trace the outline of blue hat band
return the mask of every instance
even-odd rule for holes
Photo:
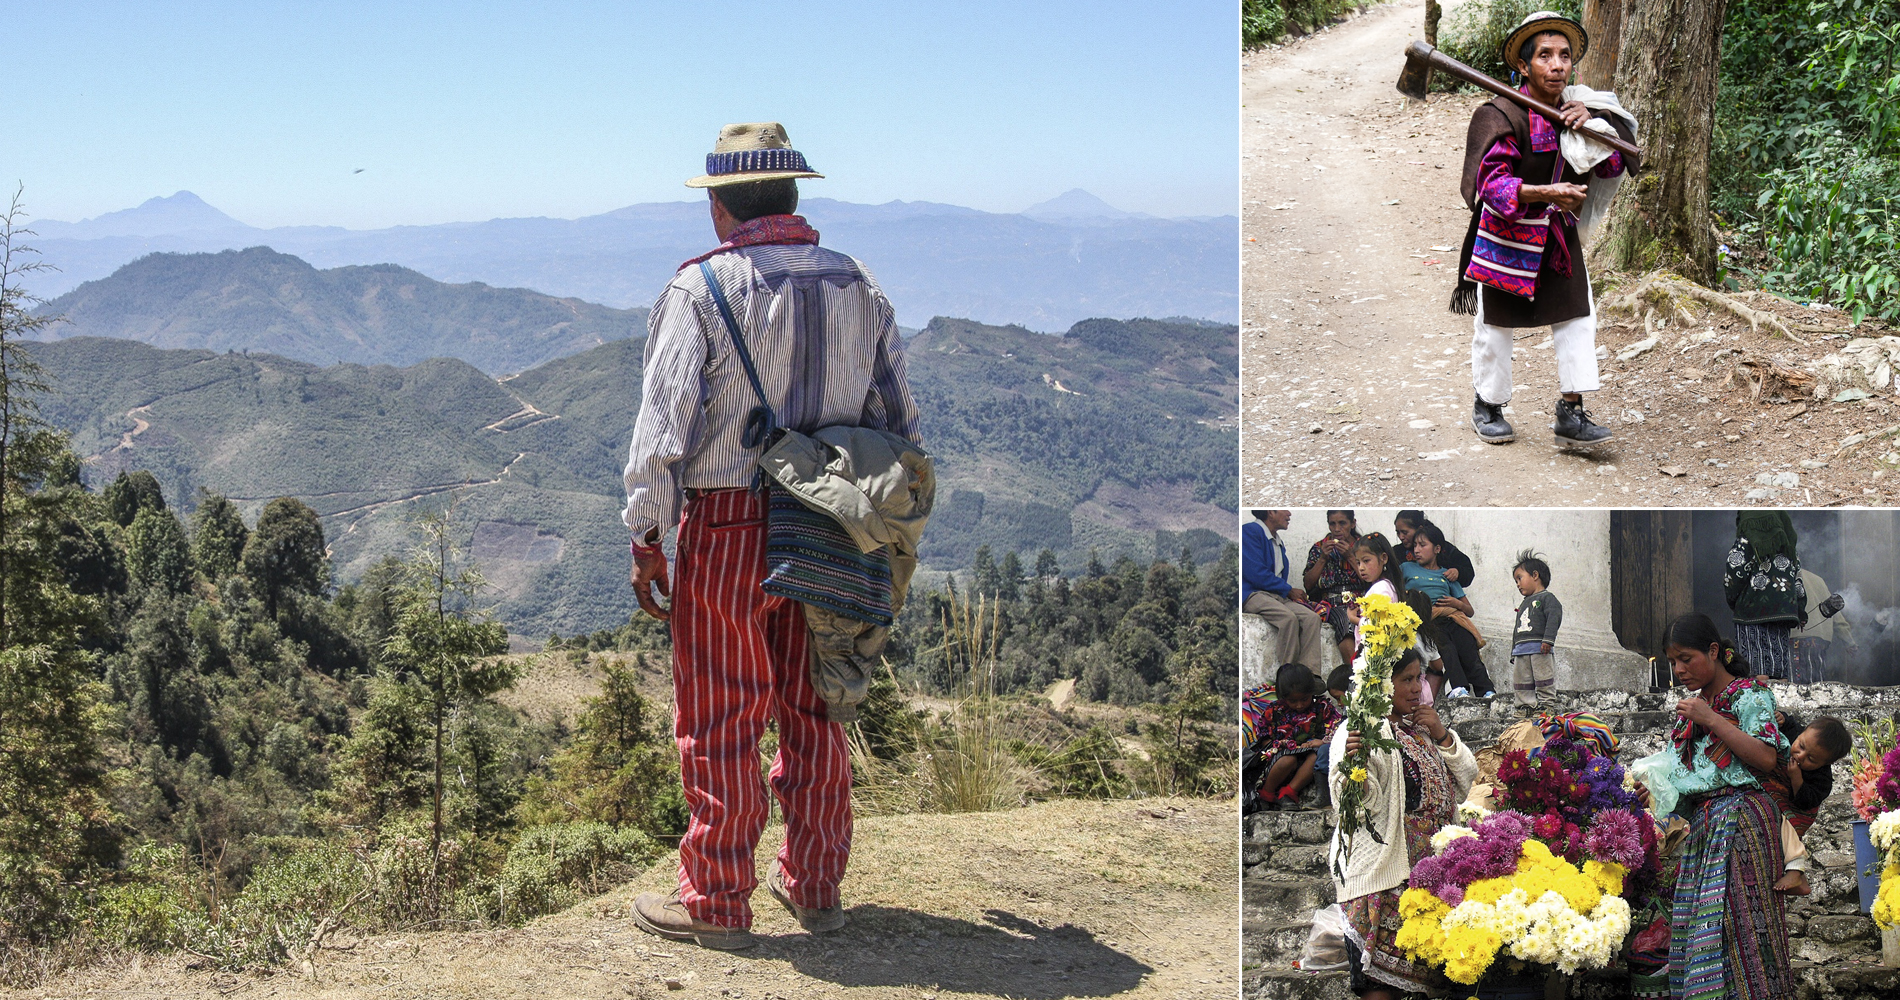
[[[706,158],[706,171],[708,175],[715,176],[743,173],[788,171],[793,172],[812,172],[802,154],[796,150],[784,148],[709,153]]]

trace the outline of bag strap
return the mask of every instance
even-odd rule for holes
[[[703,260],[698,265],[738,354],[744,370],[759,402],[749,415],[740,441],[746,447],[770,447],[780,430],[776,413],[765,394],[743,334],[734,318],[723,290],[709,263]]]

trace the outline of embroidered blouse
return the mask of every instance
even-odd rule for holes
[[[1518,195],[1524,181],[1515,175],[1522,155],[1515,137],[1507,134],[1496,141],[1481,160],[1478,173],[1478,189],[1483,200],[1495,212],[1509,221],[1518,221],[1529,215],[1541,215],[1549,210],[1549,203],[1534,203],[1535,209],[1520,202]],[[1539,113],[1529,113],[1532,153],[1557,152],[1559,145],[1559,130]],[[1560,229],[1552,228],[1552,268],[1558,274],[1567,276],[1571,273],[1569,253]],[[1594,176],[1608,178],[1619,176],[1624,172],[1622,153],[1613,151],[1609,157],[1597,165],[1593,172]],[[1528,84],[1519,91],[1529,93]]]
[[[1708,730],[1679,717],[1672,732],[1673,752],[1669,781],[1683,795],[1704,793],[1730,786],[1747,788],[1762,787],[1759,777],[1728,745]],[[1776,700],[1768,686],[1751,677],[1735,678],[1710,704],[1718,714],[1736,724],[1741,731],[1770,745],[1776,752],[1778,768],[1789,760],[1790,742],[1775,723]],[[1686,765],[1681,754],[1685,746],[1694,746]]]
[[[1256,732],[1255,739],[1265,754],[1272,755],[1299,751],[1301,744],[1315,740],[1330,739],[1334,730],[1344,717],[1328,697],[1314,697],[1306,710],[1296,711],[1282,701],[1273,701],[1267,708]]]
[[[1310,546],[1306,563],[1307,570],[1319,564],[1318,585],[1312,589],[1315,593],[1325,594],[1338,590],[1343,590],[1356,594],[1363,593],[1366,586],[1348,564],[1347,559],[1351,551],[1351,546],[1339,551],[1327,552],[1321,549],[1322,540]]]

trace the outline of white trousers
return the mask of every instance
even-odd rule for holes
[[[1472,344],[1472,368],[1474,388],[1479,397],[1494,405],[1504,405],[1510,401],[1512,393],[1512,351],[1515,333],[1520,329],[1493,326],[1483,321],[1483,290],[1480,286]],[[1600,388],[1595,341],[1597,328],[1592,290],[1590,312],[1582,317],[1553,324],[1550,328],[1560,381],[1560,391],[1565,393],[1594,391]]]

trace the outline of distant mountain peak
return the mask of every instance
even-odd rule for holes
[[[154,197],[133,208],[108,213],[70,225],[76,232],[58,234],[94,238],[109,236],[155,236],[191,232],[245,230],[252,228],[220,211],[189,191],[181,190],[170,196]]]
[[[1138,213],[1131,213],[1117,208],[1082,188],[1073,188],[1067,192],[1023,210],[1021,214],[1032,217],[1058,219],[1093,218],[1117,219],[1146,217]]]

